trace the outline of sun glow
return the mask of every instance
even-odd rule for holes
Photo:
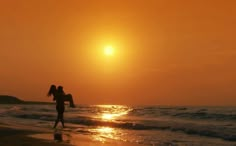
[[[112,56],[114,53],[114,48],[111,46],[106,46],[104,49],[104,54],[107,56]]]

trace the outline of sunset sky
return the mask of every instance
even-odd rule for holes
[[[0,95],[13,95],[24,100],[43,101],[53,101],[46,94],[51,84],[62,85],[66,93],[73,94],[75,102],[79,104],[127,104],[134,105],[141,104],[170,105],[236,105],[236,0],[231,0],[1,0],[0,6]],[[109,55],[103,52],[106,47],[111,47],[113,52]]]

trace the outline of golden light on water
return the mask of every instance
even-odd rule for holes
[[[103,109],[103,110],[100,116],[101,119],[105,121],[111,121],[116,120],[123,117],[129,113],[132,109],[126,106],[118,105],[97,105]]]
[[[114,119],[114,115],[112,114],[103,114],[102,117],[102,119],[106,120],[110,120]]]
[[[132,109],[131,107],[120,105],[97,105],[96,108],[97,106],[99,110],[98,116],[94,117],[100,119],[106,123],[107,122],[118,120],[125,117]],[[120,130],[114,127],[105,126],[102,126],[91,129],[89,130],[94,133],[93,138],[95,141],[99,141],[103,143],[104,143],[110,140],[122,140],[121,137],[122,134]]]
[[[104,143],[109,139],[120,139],[117,137],[117,133],[118,131],[116,129],[108,127],[98,127],[98,128],[90,130],[90,131],[95,133],[97,134],[93,135],[93,139],[96,141],[100,141],[100,142]]]
[[[118,118],[128,114],[128,111],[122,111],[122,112],[114,114],[112,113],[106,113],[102,114],[101,118],[103,119],[101,120],[109,121],[110,120],[114,120],[118,119]]]
[[[97,129],[98,132],[106,134],[108,133],[112,133],[114,130],[114,128],[106,127],[101,127]]]

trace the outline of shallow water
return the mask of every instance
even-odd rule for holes
[[[236,107],[184,107],[162,106],[139,106],[109,105],[79,105],[75,108],[66,107],[65,120],[67,128],[63,130],[74,134],[75,135],[89,135],[93,140],[98,141],[105,142],[109,140],[124,141],[148,145],[236,145]],[[22,125],[32,125],[36,127],[46,128],[50,129],[53,125],[56,117],[55,105],[0,105],[0,112],[1,122]],[[58,125],[59,128],[62,125]]]

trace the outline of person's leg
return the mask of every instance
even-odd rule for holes
[[[64,107],[61,107],[60,110],[59,118],[62,124],[63,129],[65,127],[64,124],[64,109],[65,111]]]
[[[57,116],[57,120],[56,118],[55,123],[53,128],[57,128],[56,127],[59,121],[60,116],[58,112]]]
[[[61,117],[61,121],[63,128],[65,128],[64,123],[64,117],[62,112]]]
[[[59,121],[58,118],[55,122],[53,129],[54,127],[55,129]]]

